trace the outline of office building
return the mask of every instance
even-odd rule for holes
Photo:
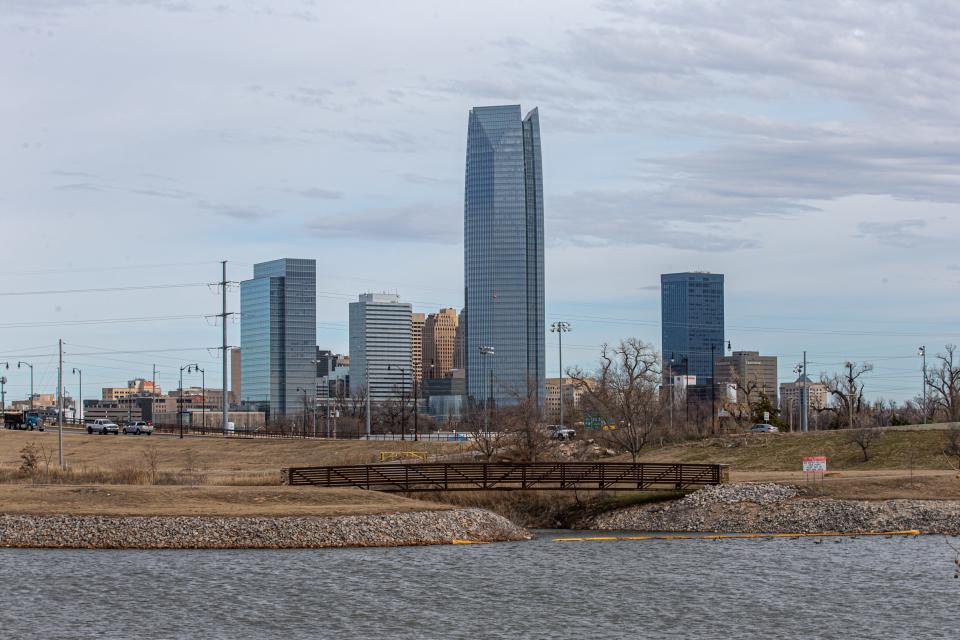
[[[316,347],[316,264],[314,260],[285,258],[255,265],[252,279],[241,282],[241,401],[269,413],[270,418],[299,413],[303,410],[305,392],[310,403],[315,393],[316,369],[314,362]]]
[[[716,374],[718,384],[728,384],[735,387],[737,401],[752,404],[759,402],[761,395],[765,395],[772,406],[776,407],[778,402],[777,371],[777,356],[761,356],[757,351],[735,351],[729,356],[721,356],[716,358]]]
[[[411,348],[411,373],[416,383],[422,379],[423,365],[423,339],[425,323],[425,314],[421,313],[411,313],[411,334],[410,338]]]
[[[464,232],[465,303],[468,318],[465,324],[465,360],[467,393],[477,401],[483,401],[488,395],[489,374],[493,371],[492,396],[497,405],[512,404],[528,397],[542,406],[544,395],[544,222],[540,135],[538,110],[534,108],[522,119],[520,105],[474,107],[469,114],[465,179]],[[494,355],[481,355],[481,347],[491,347]]]
[[[455,309],[449,308],[442,308],[438,312],[429,314],[425,321],[423,332],[423,355],[422,378],[427,379],[443,378],[450,369],[454,369],[454,359],[455,343],[458,326],[458,317]]]
[[[662,351],[664,379],[668,381],[675,375],[696,376],[696,386],[708,388],[713,378],[713,361],[724,356],[724,275],[704,272],[661,274],[662,330]],[[695,390],[690,388],[690,393],[694,394]]]
[[[560,415],[561,383],[561,378],[547,378],[545,382],[545,398],[544,413],[548,420],[558,420]],[[578,408],[584,391],[583,387],[570,378],[564,378],[562,383],[565,411]]]
[[[400,398],[401,393],[409,398],[412,390],[411,365],[411,304],[401,302],[398,295],[382,293],[366,293],[360,295],[357,302],[349,303],[350,382],[352,393],[367,389],[371,402],[379,402]]]
[[[465,336],[466,326],[466,309],[463,308],[457,318],[457,325],[455,331],[454,340],[453,363],[452,368],[456,369],[465,370],[465,346],[466,340]]]
[[[242,380],[241,369],[241,365],[242,357],[240,348],[232,348],[230,351],[230,375],[231,379],[230,386],[229,399],[232,404],[239,404],[241,397],[241,384]]]
[[[815,417],[828,406],[829,394],[827,387],[823,383],[812,380],[808,377],[802,375],[795,381],[779,384],[779,408],[784,420],[799,427],[802,408],[802,392],[806,381],[807,395],[808,415]]]

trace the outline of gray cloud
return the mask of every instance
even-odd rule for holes
[[[435,176],[424,175],[420,174],[407,172],[400,174],[400,177],[411,184],[422,185],[449,185],[458,183],[454,179]]]
[[[395,241],[400,240],[434,243],[460,242],[462,238],[462,209],[456,205],[440,206],[433,204],[414,204],[396,207],[337,213],[319,217],[306,224],[306,230],[310,233],[321,237],[370,239]]]
[[[927,225],[926,221],[922,219],[908,219],[888,222],[873,222],[869,221],[861,222],[858,226],[859,235],[855,236],[861,238],[868,237],[888,246],[907,249],[929,244],[934,240],[929,237],[916,233],[916,231],[925,229]]]
[[[340,191],[314,187],[299,189],[291,189],[287,191],[309,199],[328,200],[335,200],[342,199],[344,194]]]
[[[197,206],[205,210],[240,221],[247,222],[255,222],[267,219],[275,216],[276,214],[272,212],[266,211],[256,205],[246,206],[241,206],[210,203],[206,201],[199,201]]]

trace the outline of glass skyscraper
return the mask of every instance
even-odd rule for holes
[[[540,136],[538,110],[534,109],[522,118],[520,105],[473,107],[469,115],[466,161],[464,218],[466,327],[464,352],[468,395],[480,403],[490,396],[499,405],[514,404],[530,394],[541,406],[544,398],[544,223]],[[481,355],[481,347],[493,347],[493,355]]]
[[[304,412],[304,389],[306,393],[307,407],[311,407],[316,394],[316,261],[286,258],[254,265],[253,279],[241,282],[241,402],[255,404],[269,411],[271,418]]]
[[[696,386],[710,385],[713,378],[711,357],[722,358],[724,354],[724,275],[701,272],[661,274],[662,324],[662,352],[664,376],[696,376]]]

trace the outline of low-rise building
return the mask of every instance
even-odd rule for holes
[[[809,377],[802,375],[796,381],[780,384],[780,391],[779,408],[784,419],[795,425],[800,425],[800,413],[802,409],[802,394],[804,385],[806,381],[808,413],[815,415],[827,407],[829,399],[829,392],[826,386],[820,382],[812,381]]]
[[[544,408],[545,414],[548,420],[558,420],[560,412],[561,382],[561,378],[547,378],[545,382],[545,399]],[[582,387],[574,382],[571,378],[564,378],[563,383],[564,409],[571,408],[578,408],[584,391]]]

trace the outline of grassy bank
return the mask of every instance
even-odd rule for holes
[[[736,434],[647,450],[640,457],[640,461],[706,463],[729,464],[734,471],[794,471],[800,469],[802,458],[808,456],[827,456],[829,470],[854,470],[858,471],[926,469],[933,470],[952,470],[957,460],[944,455],[946,431],[940,430],[901,430],[885,429],[883,436],[869,448],[870,459],[864,463],[861,449],[847,441],[848,431],[811,432],[806,434],[792,433],[770,434]]]
[[[50,515],[55,514],[117,516],[217,516],[228,517],[313,516],[321,517],[443,510],[450,508],[445,505],[406,498],[399,495],[355,489],[333,489],[278,487],[212,487],[113,485],[78,486],[42,485],[9,485],[0,485],[0,514]]]
[[[289,466],[356,464],[377,462],[381,451],[418,451],[437,455],[456,450],[457,443],[239,439],[216,437],[178,439],[140,436],[106,436],[79,434],[64,434],[66,472],[59,470],[57,434],[49,431],[44,433],[0,430],[0,483],[116,484],[280,485],[279,469]],[[30,446],[37,461],[30,473],[22,472],[24,450]]]

